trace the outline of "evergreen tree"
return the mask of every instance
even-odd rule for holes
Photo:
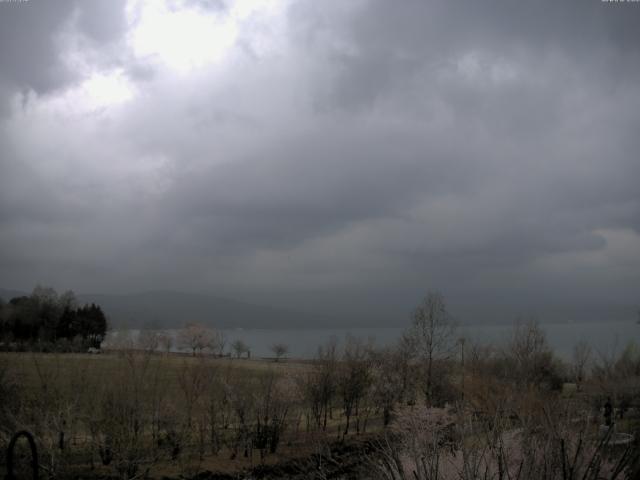
[[[73,291],[68,291],[59,297],[54,289],[37,286],[31,295],[12,298],[8,304],[0,304],[0,334],[2,338],[23,343],[38,341],[54,342],[60,339],[72,340],[77,337],[81,338],[84,346],[99,348],[106,335],[107,327],[106,316],[99,305],[93,304],[78,307]]]

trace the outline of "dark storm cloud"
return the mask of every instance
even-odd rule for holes
[[[123,4],[69,2],[55,5],[29,2],[27,11],[0,3],[1,22],[14,30],[0,35],[24,39],[21,53],[5,42],[0,46],[0,93],[25,92],[1,125],[0,232],[0,281],[15,289],[46,281],[84,290],[138,290],[164,288],[207,290],[348,315],[373,311],[371,319],[402,318],[425,288],[442,288],[460,315],[479,320],[530,310],[532,305],[598,297],[598,303],[632,304],[640,271],[639,141],[635,126],[640,124],[640,4],[592,2],[384,2],[293,2],[278,19],[262,23],[258,14],[239,21],[237,41],[223,62],[177,74],[152,55],[137,57],[128,44]],[[95,73],[112,75],[116,68],[133,93],[126,101],[89,108],[81,88],[88,73],[71,72],[62,60],[69,47],[54,40],[69,27],[82,40],[73,47],[85,51]],[[231,2],[186,2],[208,15],[233,15]]]
[[[630,82],[640,72],[638,13],[636,7],[619,7],[605,2],[551,1],[516,3],[503,0],[476,2],[418,1],[407,2],[401,7],[381,0],[362,3],[360,8],[337,21],[326,16],[327,5],[298,4],[291,9],[296,40],[305,42],[308,47],[325,54],[335,63],[335,73],[338,79],[336,95],[340,105],[372,99],[378,94],[403,85],[402,80],[424,68],[434,70],[455,60],[461,52],[485,52],[496,58],[541,59],[555,54],[566,56],[574,68],[605,77],[608,81]]]
[[[78,29],[91,40],[100,44],[109,43],[126,33],[126,24],[124,10],[126,0],[119,0],[107,2],[94,1],[90,2],[76,1],[75,6],[78,15],[77,24]]]
[[[68,78],[68,74],[59,63],[58,54],[53,36],[69,19],[73,6],[72,2],[66,1],[59,2],[34,2],[20,3],[8,2],[3,7],[0,17],[0,41],[2,45],[0,52],[0,61],[2,68],[0,75],[4,82],[9,82],[14,86],[34,88],[39,91],[43,91],[60,84]]]
[[[58,35],[68,27],[75,14],[78,30],[99,45],[110,42],[124,31],[124,0],[110,2],[66,0],[53,1],[31,0],[27,2],[4,2],[0,15],[0,66],[0,84],[8,84],[11,88],[24,89],[32,89],[39,93],[44,93],[62,86],[73,79],[74,75],[62,61]]]
[[[343,130],[328,126],[321,131],[302,135],[260,151],[256,157],[209,168],[197,178],[187,177],[175,185],[175,198],[170,199],[169,204],[178,218],[194,217],[200,228],[206,228],[210,234],[197,237],[209,239],[219,236],[228,241],[229,246],[274,247],[294,246],[305,240],[340,230],[352,222],[388,216],[402,215],[403,210],[423,196],[464,190],[468,183],[468,178],[456,175],[456,169],[446,163],[452,153],[442,151],[409,132]]]

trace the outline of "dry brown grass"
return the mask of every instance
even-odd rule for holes
[[[37,386],[42,375],[51,379],[60,376],[68,377],[81,372],[105,379],[113,377],[121,367],[119,362],[124,354],[114,351],[109,353],[95,354],[63,353],[65,354],[29,352],[0,352],[0,362],[4,364],[21,386],[28,388]],[[177,380],[180,373],[185,367],[203,363],[212,368],[238,370],[241,374],[258,375],[262,373],[271,372],[288,375],[306,371],[310,368],[309,362],[290,360],[281,360],[277,362],[263,359],[245,359],[217,358],[210,356],[195,356],[180,354],[153,354],[149,356],[152,367],[159,366],[162,376],[162,380],[169,390],[177,388]]]

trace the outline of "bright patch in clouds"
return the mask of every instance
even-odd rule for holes
[[[181,72],[185,72],[221,60],[229,50],[233,48],[239,35],[240,23],[254,14],[272,10],[276,2],[267,2],[263,0],[247,0],[231,2],[228,9],[207,11],[187,6],[183,1],[169,4],[157,0],[151,1],[131,0],[127,9],[131,28],[129,36],[129,42],[135,56],[142,58],[150,58]]]
[[[81,85],[82,93],[86,99],[84,103],[90,108],[101,108],[125,102],[131,99],[134,93],[133,88],[119,70],[111,73],[95,73]]]
[[[55,123],[62,127],[66,124],[60,123],[76,117],[83,117],[88,114],[108,114],[111,108],[121,105],[133,99],[136,93],[136,88],[121,70],[117,69],[105,72],[95,72],[79,83],[72,85],[56,95],[39,95],[32,91],[15,95],[13,103],[13,111],[19,113],[20,118],[30,118],[32,122],[37,118],[57,119]]]
[[[236,25],[220,19],[213,15],[205,15],[193,9],[172,11],[160,2],[154,3],[149,2],[143,5],[138,23],[131,35],[130,41],[135,55],[139,57],[154,57],[172,68],[182,71],[187,71],[192,68],[201,66],[219,59],[234,43],[237,33]]]

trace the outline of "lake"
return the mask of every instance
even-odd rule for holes
[[[373,340],[376,345],[392,345],[399,339],[405,328],[342,328],[320,329],[223,329],[228,351],[233,340],[241,340],[251,348],[252,357],[269,357],[274,355],[269,348],[276,343],[285,343],[289,348],[289,357],[310,358],[314,356],[319,345],[326,344],[333,336],[343,343],[347,335]],[[633,322],[594,322],[592,323],[539,324],[547,336],[547,340],[557,354],[566,359],[570,359],[575,344],[585,340],[593,349],[595,355],[612,355],[621,352],[630,341],[640,342],[640,324]],[[513,332],[513,325],[485,325],[483,326],[459,326],[456,336],[465,338],[469,341],[498,346],[506,344]],[[111,333],[107,341],[112,341],[122,335],[129,335],[134,339],[139,332],[132,330]],[[174,335],[176,331],[170,330]]]

